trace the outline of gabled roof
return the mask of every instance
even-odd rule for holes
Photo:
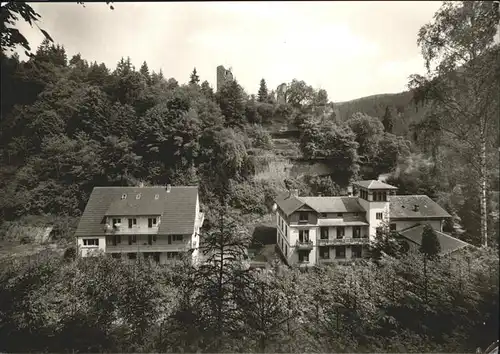
[[[328,213],[351,212],[364,212],[365,210],[359,203],[357,197],[299,197],[299,199],[319,213]]]
[[[105,216],[120,216],[161,215],[162,220],[159,227],[158,234],[191,234],[194,230],[198,192],[198,187],[182,187],[171,187],[171,191],[167,193],[164,187],[94,187],[78,226],[75,236],[85,236],[104,235],[103,220]],[[137,193],[141,193],[141,199],[136,199]],[[123,194],[127,194],[127,198],[123,200],[121,198]],[[155,194],[159,194],[159,200],[155,199]]]
[[[468,246],[473,246],[468,243],[436,230],[434,230],[436,234],[438,240],[441,246],[441,250],[440,255],[443,255],[451,253]],[[423,230],[425,225],[421,224],[417,224],[409,228],[397,232],[401,235],[401,236],[420,246],[421,244]]]
[[[282,211],[287,215],[291,214],[306,204],[303,201],[296,197],[292,196],[285,199],[279,199],[277,200],[277,204]]]
[[[438,204],[426,195],[397,195],[395,196],[389,196],[388,199],[390,203],[390,219],[421,218],[447,218],[452,216],[447,212]],[[418,211],[414,211],[414,205],[418,205]]]
[[[289,215],[304,206],[308,207],[319,213],[329,213],[352,212],[365,212],[364,208],[359,203],[357,197],[297,197],[293,196],[285,198],[283,196],[277,200],[277,204],[286,215]]]
[[[386,189],[395,190],[398,188],[396,187],[377,180],[363,180],[365,181],[361,181],[353,182],[353,185],[357,185],[364,188],[369,189]]]

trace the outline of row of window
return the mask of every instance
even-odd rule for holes
[[[346,259],[346,246],[334,246],[335,252],[335,259]],[[362,246],[356,245],[351,247],[351,258],[362,258]],[[330,247],[319,247],[319,259],[330,259]],[[310,251],[298,251],[299,262],[309,262],[309,257]]]
[[[373,194],[373,201],[387,201],[387,192],[385,191],[374,191]],[[369,193],[365,190],[360,190],[360,198],[364,199],[365,200],[369,200]]]
[[[148,218],[148,228],[152,228],[156,226],[157,224],[157,219],[159,218],[154,217],[152,218]],[[128,221],[128,227],[129,229],[133,228],[134,225],[137,225],[137,219],[135,218],[129,218]],[[112,223],[113,227],[115,224],[121,224],[121,218],[114,218],[112,219]]]
[[[145,252],[141,254],[143,255],[143,257],[147,259],[150,258],[154,259],[156,262],[160,262],[160,252]],[[178,252],[166,252],[166,258],[170,260],[179,259],[180,259],[180,253]],[[128,259],[133,260],[137,259],[137,253],[127,253],[127,255]],[[122,253],[113,253],[112,256],[114,258],[119,259],[122,257]]]
[[[106,244],[109,246],[113,245],[114,246],[118,245],[116,244],[121,244],[122,240],[122,235],[115,235],[111,236],[106,237]],[[167,235],[167,243],[170,244],[173,242],[176,242],[183,241],[183,235]],[[147,235],[148,240],[148,244],[151,245],[157,241],[157,237],[156,233],[151,235]],[[128,244],[131,245],[136,243],[137,241],[137,235],[129,235],[127,236],[128,240]]]
[[[346,246],[336,246],[335,248],[334,246],[335,252],[335,258],[338,259],[344,259],[346,256]],[[351,247],[351,258],[361,258],[362,256],[362,246],[358,245],[354,245],[352,246]],[[320,259],[330,259],[330,247],[319,247],[319,255]]]

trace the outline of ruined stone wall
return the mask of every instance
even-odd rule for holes
[[[233,80],[233,75],[230,70],[225,69],[225,67],[221,65],[217,67],[217,79],[216,88],[218,92],[222,86],[227,82]]]

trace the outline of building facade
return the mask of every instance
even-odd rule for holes
[[[199,257],[199,232],[204,220],[204,215],[200,210],[198,187],[95,187],[90,197],[75,234],[79,254],[84,258],[101,252],[117,258],[123,258],[134,261],[140,253],[146,258],[150,258],[161,264],[175,263],[184,254],[196,263]]]
[[[444,209],[425,195],[396,196],[396,187],[375,180],[354,182],[349,196],[333,197],[299,197],[297,190],[292,190],[288,196],[278,199],[275,205],[277,224],[277,241],[278,247],[288,264],[316,265],[337,262],[349,261],[367,256],[369,243],[374,240],[377,231],[387,225],[394,231],[402,232],[414,226],[429,223],[436,230],[442,234],[444,219],[451,217]]]

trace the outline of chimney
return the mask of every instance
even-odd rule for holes
[[[413,208],[413,211],[418,212],[419,210],[419,205],[415,204]]]
[[[297,189],[292,189],[288,192],[290,192],[289,195],[290,199],[292,197],[298,197],[299,195],[299,190]]]
[[[171,186],[172,185],[168,184],[166,186],[166,192],[169,193],[171,192]]]
[[[353,189],[352,185],[349,185],[347,188],[347,193],[349,197],[352,197],[353,195]]]

